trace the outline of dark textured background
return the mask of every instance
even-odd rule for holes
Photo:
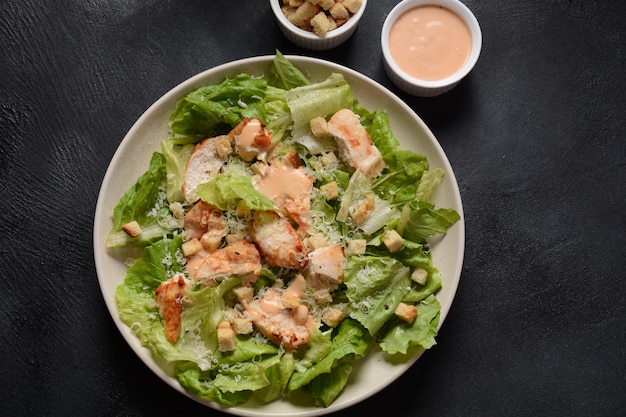
[[[389,414],[406,416],[626,416],[626,283],[626,88],[626,2],[578,0],[466,1],[482,25],[484,40],[481,58],[471,75],[453,91],[439,98],[419,99],[399,94],[430,125],[452,163],[463,196],[467,236],[464,268],[455,302],[438,338],[439,344],[395,383],[376,396],[338,415]],[[105,306],[98,285],[92,253],[92,225],[98,191],[110,158],[132,124],[155,100],[188,77],[222,63],[276,51],[326,58],[361,72],[397,92],[383,72],[379,39],[384,18],[397,1],[372,0],[352,40],[330,52],[305,52],[288,43],[275,24],[267,1],[167,0],[3,0],[0,4],[0,297],[0,416],[180,416],[221,415],[173,391],[142,364],[120,336]]]

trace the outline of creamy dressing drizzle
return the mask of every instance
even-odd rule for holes
[[[278,207],[284,207],[286,198],[297,200],[310,198],[309,194],[311,185],[311,180],[302,168],[295,168],[281,164],[276,165],[270,165],[264,175],[254,177],[254,185],[256,189],[274,201]]]
[[[249,150],[258,150],[255,143],[255,139],[257,135],[261,130],[262,126],[261,122],[257,119],[250,119],[243,128],[241,132],[237,137],[237,145],[244,149]]]

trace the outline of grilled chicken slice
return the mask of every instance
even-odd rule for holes
[[[334,114],[328,122],[328,126],[329,132],[333,135],[338,146],[341,158],[350,166],[361,171],[370,180],[377,177],[385,167],[381,153],[373,143],[365,128],[360,123],[359,118],[355,113],[348,109],[341,109]]]
[[[340,246],[328,246],[316,249],[308,254],[309,264],[309,274],[312,282],[316,288],[334,286],[342,282],[343,278],[343,271],[345,264],[344,248]]]
[[[251,229],[251,235],[254,242],[259,249],[265,261],[272,266],[278,266],[290,269],[303,269],[308,263],[306,248],[300,237],[288,220],[280,216],[274,212],[255,212]]]
[[[222,216],[222,212],[211,205],[201,200],[200,200],[189,210],[184,219],[184,228],[186,241],[194,238],[199,239],[207,232],[210,231],[222,233],[225,235],[227,228]]]
[[[304,305],[296,303],[302,296],[306,285],[303,276],[298,276],[285,291],[276,287],[269,288],[259,297],[254,299],[245,305],[245,309],[257,329],[275,343],[282,345],[289,349],[296,348],[310,342],[310,330],[318,325],[315,318],[309,314],[308,308]]]
[[[156,302],[160,316],[163,322],[167,339],[174,343],[178,340],[180,333],[182,308],[183,308],[182,302],[184,291],[189,290],[189,285],[183,274],[179,274],[174,277],[160,284],[156,290]]]
[[[218,151],[217,144],[229,139],[227,135],[224,135],[206,139],[199,143],[195,146],[189,159],[187,162],[182,190],[186,200],[190,203],[195,203],[199,198],[197,194],[197,185],[210,181],[222,168],[228,159],[228,155]]]
[[[259,252],[254,244],[242,239],[206,255],[194,271],[190,271],[193,275],[193,279],[199,282],[203,285],[213,285],[217,279],[236,275],[259,274],[261,269],[261,260]]]

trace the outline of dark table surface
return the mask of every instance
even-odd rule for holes
[[[481,23],[484,40],[481,58],[471,75],[450,93],[431,99],[414,98],[397,91],[383,71],[379,38],[384,19],[397,0],[371,0],[356,33],[346,44],[327,52],[311,52],[294,47],[281,35],[266,1],[166,0],[4,0],[0,5],[0,243],[2,269],[0,296],[0,414],[4,416],[99,416],[222,415],[179,394],[154,375],[136,356],[118,332],[101,296],[94,263],[92,231],[97,195],[111,156],[132,124],[155,100],[188,77],[214,66],[247,57],[282,52],[323,58],[357,70],[398,94],[422,117],[441,143],[455,171],[464,203],[467,248],[457,296],[434,347],[397,381],[373,397],[337,415],[458,416],[626,416],[626,121],[626,2],[569,0],[466,1]]]

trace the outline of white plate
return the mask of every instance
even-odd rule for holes
[[[380,351],[373,351],[355,368],[345,389],[328,408],[318,408],[305,400],[281,400],[266,404],[248,404],[226,409],[198,398],[184,390],[173,376],[156,362],[149,351],[141,346],[138,339],[120,319],[115,299],[115,290],[125,277],[126,267],[121,256],[107,252],[105,243],[107,235],[112,227],[112,210],[123,194],[147,168],[153,151],[160,151],[160,142],[169,136],[168,119],[178,99],[187,93],[203,85],[220,83],[226,78],[244,72],[261,76],[267,69],[274,56],[264,56],[235,61],[203,72],[178,85],[153,104],[137,121],[124,138],[111,161],[103,181],[97,204],[94,223],[94,254],[99,283],[104,299],[112,317],[124,338],[143,362],[167,384],[196,401],[231,414],[245,416],[318,416],[335,412],[360,402],[382,390],[407,370],[421,355],[422,351],[399,363],[389,363]],[[442,167],[447,175],[432,196],[437,206],[455,209],[461,216],[461,220],[451,227],[446,235],[432,245],[433,262],[442,273],[443,287],[436,295],[441,304],[440,327],[450,308],[459,282],[464,252],[464,224],[461,198],[452,168],[442,148],[426,125],[407,105],[385,88],[368,78],[348,68],[322,60],[288,55],[289,60],[314,81],[321,81],[334,72],[342,73],[350,84],[355,95],[362,105],[371,110],[384,109],[387,113],[394,133],[403,148],[423,154],[428,158],[431,168]]]

